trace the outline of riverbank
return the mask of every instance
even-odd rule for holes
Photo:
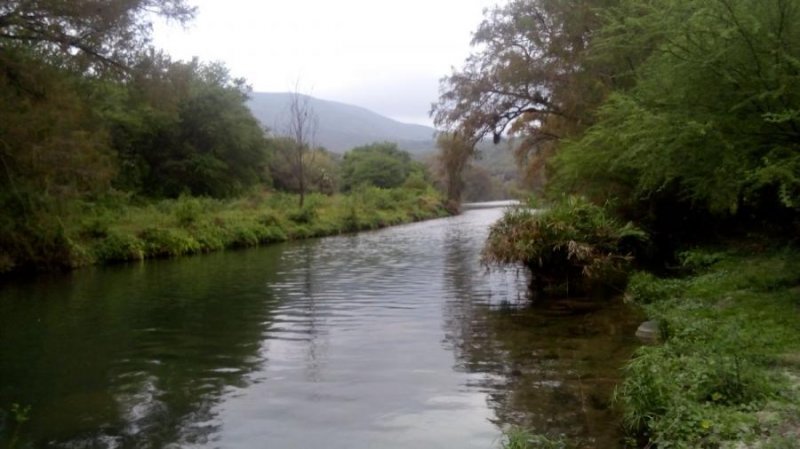
[[[640,348],[624,369],[624,382],[616,388],[614,403],[623,414],[623,424],[628,438],[619,447],[636,448],[667,448],[800,449],[800,282],[800,251],[786,248],[765,248],[760,244],[744,245],[740,243],[733,249],[692,251],[682,254],[682,262],[672,277],[659,277],[643,272],[632,275],[625,299],[642,306],[649,319],[659,322],[659,341]],[[515,428],[506,433],[501,445],[505,449],[564,449],[581,447],[580,442],[567,439],[564,435],[541,434]]]
[[[634,275],[628,288],[628,298],[643,306],[649,318],[659,322],[662,343],[641,348],[626,369],[626,379],[617,392],[617,399],[624,412],[624,424],[629,434],[635,436],[640,447],[701,448],[800,448],[800,295],[800,253],[792,249],[765,249],[758,243],[720,251],[696,251],[683,254],[681,270],[689,275],[667,279],[641,273]]]
[[[21,269],[43,271],[74,268],[96,264],[107,264],[186,255],[315,237],[319,237],[374,229],[449,215],[440,196],[434,189],[393,189],[363,188],[346,195],[308,194],[303,208],[299,208],[297,195],[271,192],[257,192],[241,198],[226,200],[187,197],[143,203],[119,198],[95,202],[81,201],[62,207],[54,221],[58,222],[57,231],[43,237],[53,249],[43,261],[24,254],[0,254],[0,274],[13,272]]]

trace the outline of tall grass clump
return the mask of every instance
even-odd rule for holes
[[[517,207],[508,211],[500,221],[491,228],[489,237],[483,252],[483,262],[490,264],[523,264],[529,268],[533,276],[534,286],[539,290],[545,290],[551,293],[580,294],[600,285],[618,285],[623,283],[631,265],[633,251],[645,242],[647,238],[645,233],[629,223],[623,224],[612,218],[606,210],[582,197],[571,196],[562,198],[543,209],[535,209],[530,205]]]

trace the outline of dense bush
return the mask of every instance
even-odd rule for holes
[[[734,217],[774,221],[796,217],[800,195],[800,92],[796,87],[800,81],[800,1],[776,1],[736,0],[709,2],[705,0],[658,0],[647,3],[624,1],[609,10],[602,32],[596,33],[598,58],[628,62],[633,70],[618,77],[634,83],[628,88],[617,88],[596,113],[596,123],[584,133],[565,143],[555,157],[551,188],[558,191],[577,190],[590,195],[619,197],[629,215],[654,223],[667,223],[660,231],[673,234],[681,224],[680,218],[706,212],[712,220],[701,225],[706,228],[723,218]],[[657,209],[657,203],[666,201],[674,207]]]
[[[604,208],[593,204],[582,197],[566,197],[544,209],[535,209],[530,206],[518,207],[507,212],[503,218],[492,227],[482,259],[489,264],[523,264],[531,270],[537,288],[555,291],[561,290],[568,294],[585,292],[589,286],[607,284],[617,284],[623,281],[632,260],[632,251],[646,241],[646,234],[629,223],[624,225],[609,216]]]
[[[396,144],[386,142],[373,144],[355,148],[346,153],[341,165],[342,191],[349,191],[361,185],[387,188],[399,187],[404,183],[412,172],[413,164],[409,153],[399,150]]]

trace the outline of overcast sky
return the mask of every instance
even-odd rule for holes
[[[452,66],[460,67],[469,53],[471,36],[482,19],[482,10],[504,0],[406,0],[400,1],[353,0],[188,0],[200,8],[197,17],[187,28],[157,24],[153,42],[179,60],[196,56],[205,61],[224,61],[235,76],[244,76],[256,91],[272,92],[293,90],[296,79],[300,81],[300,90],[320,98],[356,104],[401,121],[431,125],[428,113],[431,104],[438,96],[438,79],[449,73]]]

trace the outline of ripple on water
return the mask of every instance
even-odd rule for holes
[[[0,408],[11,402],[32,403],[32,419],[23,432],[24,441],[50,447],[115,447],[328,448],[379,447],[383,449],[418,447],[488,448],[498,441],[499,423],[512,422],[575,435],[593,441],[613,441],[610,412],[582,405],[581,400],[600,404],[618,365],[606,363],[627,353],[625,314],[615,307],[579,318],[551,315],[526,305],[526,277],[514,269],[487,271],[478,260],[490,224],[500,216],[502,209],[475,209],[460,216],[354,235],[305,241],[234,252],[78,273],[49,285],[20,286],[0,292]]]

